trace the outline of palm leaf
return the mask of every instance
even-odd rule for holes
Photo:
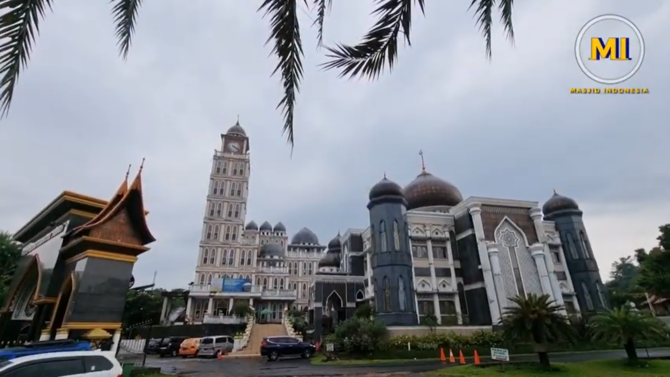
[[[275,42],[272,52],[278,59],[278,63],[272,75],[281,72],[282,85],[284,90],[284,96],[276,108],[282,108],[284,119],[283,131],[286,135],[288,144],[294,147],[294,115],[296,96],[298,92],[303,73],[302,59],[304,55],[300,33],[300,28],[297,11],[297,0],[264,0],[259,9],[265,11],[265,16],[270,18],[271,33],[265,44]]]
[[[314,0],[314,5],[317,10],[317,16],[313,23],[313,26],[316,25],[318,29],[317,34],[317,44],[319,47],[323,45],[323,39],[324,23],[326,15],[332,7],[332,0]]]
[[[135,31],[136,19],[137,14],[142,4],[142,0],[112,0],[111,3],[114,4],[112,8],[112,13],[115,24],[115,34],[118,40],[117,42],[121,56],[126,60],[130,47],[131,47],[132,37]]]
[[[9,110],[20,71],[26,67],[36,37],[39,33],[39,22],[44,18],[45,10],[52,8],[53,0],[0,0],[0,38],[3,42],[0,46],[0,105],[1,117],[6,116]]]
[[[492,56],[492,28],[493,22],[492,13],[496,3],[496,0],[472,0],[470,8],[476,7],[475,14],[477,19],[476,23],[480,28],[485,40],[486,46],[486,55],[489,60]],[[512,15],[513,3],[514,0],[500,0],[498,7],[501,13],[501,21],[503,25],[507,38],[513,45],[514,41],[514,35]]]
[[[327,56],[331,60],[321,65],[326,69],[341,69],[340,76],[352,78],[358,76],[364,76],[375,80],[384,72],[387,63],[390,71],[398,59],[398,45],[400,31],[404,34],[405,41],[411,46],[410,34],[411,30],[412,6],[416,2],[424,13],[425,0],[375,0],[378,5],[373,14],[377,16],[377,21],[364,37],[362,42],[355,46],[350,46],[338,43],[335,47],[327,47],[328,52]]]

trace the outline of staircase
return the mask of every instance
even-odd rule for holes
[[[255,323],[251,331],[251,335],[246,347],[235,354],[240,355],[258,355],[260,350],[261,343],[264,337],[287,335],[286,329],[283,324],[261,324]]]

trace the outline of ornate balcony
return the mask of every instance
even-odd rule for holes
[[[290,272],[289,271],[288,267],[273,267],[261,266],[260,268],[260,272],[264,273],[275,274],[287,274]]]
[[[270,299],[291,300],[295,300],[297,297],[297,293],[295,290],[279,289],[264,289],[261,294],[261,299]]]

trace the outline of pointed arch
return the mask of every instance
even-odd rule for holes
[[[566,241],[568,250],[572,258],[576,260],[579,259],[579,255],[577,251],[575,242],[571,232],[566,232]]]
[[[380,226],[379,233],[381,249],[379,250],[382,252],[388,251],[387,242],[387,240],[386,225],[384,220],[380,221]]]
[[[358,290],[356,294],[356,300],[364,300],[365,296],[363,290]]]
[[[400,240],[398,222],[397,220],[394,220],[393,225],[393,230],[394,250],[399,252],[400,248]]]
[[[422,278],[422,279],[419,280],[417,284],[417,290],[422,291],[429,290],[433,289],[432,288],[431,284],[427,280]]]
[[[585,260],[591,259],[590,252],[585,235],[583,231],[580,231],[579,234],[582,251],[583,256]]]
[[[438,281],[438,287],[436,288],[441,289],[452,290],[451,284],[449,280],[445,279],[440,279],[442,280]]]
[[[344,302],[345,302],[342,298],[337,292],[338,291],[333,290],[328,296],[325,301],[324,303],[327,307],[329,302],[339,302],[339,308],[344,308]],[[335,299],[337,300],[339,301],[335,301]],[[305,287],[305,285],[302,286]]]
[[[524,231],[506,215],[499,223],[493,232],[495,236],[504,229],[505,225],[512,227],[515,231],[517,233],[521,235],[523,241],[526,248],[530,247],[527,237]]]

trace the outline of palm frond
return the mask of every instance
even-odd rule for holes
[[[476,6],[475,15],[477,19],[476,23],[479,27],[485,39],[486,47],[486,55],[489,60],[492,56],[492,26],[493,22],[492,17],[492,12],[495,5],[495,0],[472,0],[470,7],[471,8]]]
[[[501,21],[505,30],[506,34],[506,38],[513,44],[514,44],[515,35],[514,34],[512,14],[513,4],[514,0],[501,0],[499,5],[499,9],[501,13]]]
[[[323,44],[323,37],[325,17],[332,7],[332,0],[314,0],[314,5],[317,10],[317,16],[313,23],[313,26],[317,26],[318,29],[317,34],[317,44],[320,48]]]
[[[53,0],[0,0],[0,38],[3,42],[0,46],[0,107],[1,117],[6,116],[12,101],[15,87],[20,75],[20,71],[26,67],[29,60],[32,47],[39,32],[39,22],[44,18],[45,10],[52,8]]]
[[[411,45],[410,34],[411,30],[412,8],[416,2],[423,13],[425,9],[425,0],[377,0],[378,7],[374,10],[373,14],[377,15],[377,21],[358,45],[352,46],[338,44],[334,47],[328,47],[327,57],[331,60],[321,65],[326,69],[341,69],[340,77],[346,76],[350,78],[363,76],[373,79],[378,78],[388,64],[389,70],[393,69],[398,56],[398,37],[402,30],[407,44]]]
[[[265,10],[265,16],[270,16],[271,33],[265,44],[274,42],[272,53],[276,55],[279,60],[272,76],[281,71],[282,84],[284,91],[284,96],[276,108],[282,108],[284,119],[283,131],[286,135],[288,144],[294,147],[294,115],[296,96],[298,92],[303,73],[302,59],[304,55],[300,33],[300,28],[297,10],[297,0],[264,0],[258,11]]]
[[[137,14],[142,4],[142,0],[112,0],[113,5],[112,12],[115,24],[115,34],[118,40],[117,42],[121,56],[126,60],[131,45],[132,39],[135,29]]]

